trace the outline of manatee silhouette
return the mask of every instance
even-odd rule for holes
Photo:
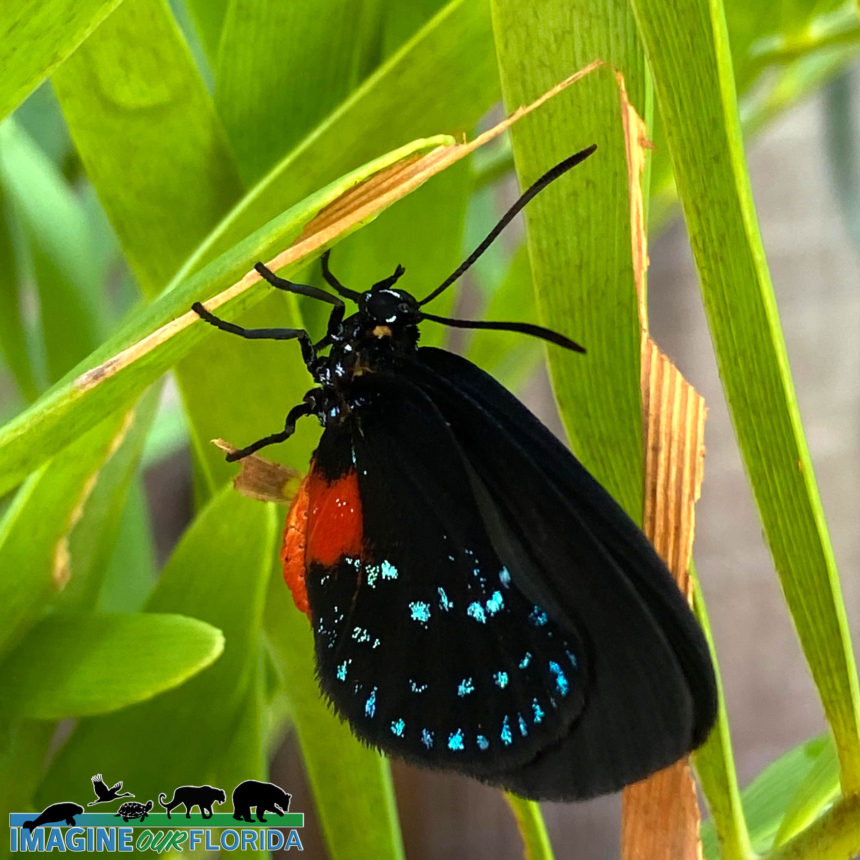
[[[63,802],[50,805],[35,820],[25,821],[23,825],[31,832],[37,827],[47,824],[63,822],[70,826],[75,826],[74,816],[84,813],[84,808],[76,803],[70,802]]]

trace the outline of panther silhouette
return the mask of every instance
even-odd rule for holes
[[[171,810],[180,805],[184,805],[186,809],[186,818],[191,818],[191,810],[193,806],[198,806],[203,819],[211,818],[213,814],[212,806],[216,803],[221,804],[226,802],[226,794],[222,789],[206,785],[202,786],[182,786],[175,789],[171,800],[165,804],[166,794],[159,793],[159,803],[166,811],[169,819]]]

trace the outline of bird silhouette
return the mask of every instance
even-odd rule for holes
[[[90,802],[86,805],[90,806],[102,803],[110,802],[118,798],[127,796],[134,797],[133,793],[127,792],[119,793],[123,785],[121,780],[109,788],[103,780],[102,774],[96,774],[91,778],[96,796],[96,800]]]

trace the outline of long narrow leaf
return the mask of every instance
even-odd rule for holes
[[[671,6],[650,0],[633,0],[632,4],[651,65],[680,196],[697,266],[722,380],[741,449],[773,557],[799,637],[836,738],[845,793],[860,792],[860,726],[858,722],[858,682],[837,572],[798,410],[746,172],[722,8],[716,0],[707,5],[690,0]]]

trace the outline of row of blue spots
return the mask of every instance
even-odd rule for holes
[[[554,661],[549,661],[548,666],[550,671],[555,677],[556,686],[560,694],[563,696],[567,695],[569,688],[569,683],[564,673],[559,665]]]
[[[371,636],[366,628],[357,626],[353,628],[352,639],[359,643],[366,643],[371,641]],[[374,650],[380,645],[380,640],[374,637],[372,647]]]
[[[453,603],[448,597],[445,591],[442,587],[438,587],[437,590],[439,597],[439,604],[440,608],[444,611],[450,611],[453,607]]]
[[[534,626],[539,627],[546,625],[548,622],[548,617],[545,611],[539,606],[535,605],[529,616],[529,620]]]
[[[410,688],[413,693],[422,693],[428,689],[428,683],[418,684],[415,680],[409,679]]]
[[[426,627],[431,615],[430,606],[429,604],[423,601],[413,601],[408,604],[411,615],[411,619],[421,624]]]
[[[461,729],[457,729],[457,731],[449,734],[448,741],[448,748],[452,751],[462,751],[464,747],[463,733]]]
[[[507,673],[503,671],[498,671],[493,674],[493,678],[494,682],[500,689],[503,689],[508,685],[509,677]]]
[[[403,718],[399,718],[392,722],[390,728],[392,733],[396,736],[402,738],[405,728],[405,722]]]
[[[341,681],[345,681],[347,677],[348,667],[352,662],[352,658],[348,658],[341,663],[337,668],[336,672],[337,678]]]
[[[374,687],[367,699],[365,705],[365,716],[369,718],[374,718],[376,707],[376,697],[377,687]]]
[[[471,677],[461,680],[457,692],[459,697],[464,697],[474,691],[473,679]]]

